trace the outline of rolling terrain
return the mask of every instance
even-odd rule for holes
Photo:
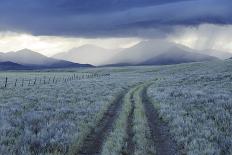
[[[2,125],[0,129],[0,154],[10,155],[15,153],[24,154],[79,154],[99,155],[120,154],[140,155],[147,154],[157,155],[170,154],[220,154],[231,155],[231,117],[232,113],[231,108],[231,87],[232,60],[216,60],[214,61],[162,66],[142,66],[120,67],[110,67],[73,69],[61,69],[57,72],[53,70],[17,72],[0,72],[0,79],[0,107],[0,121]],[[25,82],[23,86],[21,84],[13,85],[16,79]],[[43,79],[35,84],[26,79]],[[8,76],[8,85],[4,88],[5,77]]]

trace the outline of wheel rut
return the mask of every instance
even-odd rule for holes
[[[122,106],[122,99],[125,93],[124,91],[123,93],[121,93],[109,107],[107,111],[104,114],[104,115],[95,128],[91,130],[90,134],[86,137],[84,141],[82,147],[74,154],[77,155],[99,155],[101,151],[103,143],[107,135],[109,134],[113,127],[113,125]]]
[[[148,124],[151,134],[151,138],[154,143],[156,150],[156,155],[178,155],[177,146],[175,142],[171,138],[169,131],[168,125],[161,120],[159,118],[158,112],[149,100],[146,91],[148,87],[144,85],[140,96],[145,110],[145,114],[147,118]],[[122,107],[124,97],[128,90],[122,93],[115,99],[114,103],[111,104],[101,120],[94,129],[92,129],[90,133],[84,140],[83,144],[75,155],[100,155],[102,147],[107,135],[111,132],[114,124]],[[134,92],[130,94],[131,110],[127,119],[127,127],[126,131],[127,133],[127,137],[125,141],[125,145],[121,153],[123,155],[133,155],[135,150],[135,143],[133,140],[134,135],[133,128],[133,123],[135,107]]]
[[[126,145],[125,149],[124,149],[122,154],[125,155],[133,155],[134,153],[135,145],[133,139],[134,135],[133,128],[133,119],[135,107],[135,103],[133,97],[134,93],[132,93],[130,97],[131,106],[131,110],[129,115],[128,117],[127,130],[127,134]]]
[[[154,142],[156,150],[156,154],[159,155],[177,155],[179,154],[177,150],[177,145],[171,138],[171,136],[169,132],[169,128],[167,124],[162,121],[159,117],[158,112],[152,104],[148,99],[147,92],[146,94],[147,87],[143,89],[142,94],[142,101],[144,105],[145,110],[147,119],[148,119],[148,123],[151,133],[152,138]]]

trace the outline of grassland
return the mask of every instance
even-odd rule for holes
[[[147,154],[159,154],[163,152],[173,152],[173,154],[232,154],[232,110],[232,61],[227,61],[221,61],[176,65],[172,66],[108,68],[76,69],[62,70],[33,71],[29,72],[0,72],[0,78],[3,83],[6,76],[13,81],[24,78],[30,79],[36,77],[56,77],[61,79],[72,75],[95,74],[110,74],[110,76],[102,76],[90,78],[76,79],[54,83],[38,84],[33,86],[27,85],[14,87],[0,88],[0,154],[8,155],[15,154],[25,155],[36,154],[40,155],[73,154],[101,154],[105,155],[114,154],[134,154],[138,155]],[[171,143],[177,146],[174,148],[168,147]]]
[[[148,93],[154,105],[159,111],[159,116],[163,121],[168,122],[171,133],[181,149],[180,151],[184,154],[221,154],[228,155],[232,154],[232,75],[232,64],[230,60],[225,62],[211,63],[188,65],[182,65],[173,67],[163,71],[158,82],[154,84],[148,89]]]

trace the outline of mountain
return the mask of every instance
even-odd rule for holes
[[[49,65],[57,62],[57,60],[50,58],[47,57],[41,54],[27,49],[23,49],[15,52],[11,52],[5,53],[0,55],[0,61],[9,61],[20,64],[25,65],[42,65],[40,66]]]
[[[122,64],[139,65],[157,65],[176,64],[190,62],[191,62],[214,60],[218,58],[199,53],[195,52],[194,50],[184,46],[170,42],[161,40],[151,40],[149,41],[143,41],[132,47],[124,50],[121,52],[108,62],[108,64],[118,65]]]
[[[201,54],[197,54],[192,52],[187,52],[179,50],[180,51],[172,51],[170,54],[169,52],[161,54],[157,56],[140,63],[140,65],[168,65],[175,64],[186,63],[195,62],[204,61],[208,61],[216,59],[217,58]]]
[[[201,50],[200,53],[202,53],[212,56],[219,58],[225,60],[223,59],[227,59],[231,57],[232,57],[232,53],[221,51],[209,49],[204,49],[206,50]]]
[[[75,67],[91,67],[92,65],[87,64],[83,64],[75,63],[63,60],[60,60],[52,58],[47,57],[41,54],[27,49],[22,49],[24,50],[16,51],[17,52],[0,53],[0,62],[10,62],[24,66],[25,66],[28,68],[36,69],[45,68],[58,68]]]
[[[113,64],[117,63],[125,64],[129,63],[130,64],[136,64],[140,62],[146,61],[148,59],[152,56],[157,55],[162,53],[162,51],[158,49],[166,49],[170,48],[168,43],[166,46],[163,42],[164,41],[158,41],[163,43],[162,44],[157,42],[147,41],[143,41],[130,48],[128,48],[122,51],[118,54],[114,56],[115,57],[107,62],[109,64]],[[153,44],[156,43],[158,44]]]
[[[6,62],[0,62],[0,70],[19,70],[30,69],[28,67],[15,63],[8,61]]]
[[[192,49],[183,45],[177,44],[177,46],[189,52],[199,53],[202,54],[218,58],[224,60],[229,58],[232,57],[232,53],[218,50],[210,49],[198,50]]]
[[[58,60],[54,63],[49,65],[48,68],[68,68],[83,67],[95,67],[93,65],[87,64],[74,63],[69,61],[62,60]],[[45,67],[46,69],[46,66]]]
[[[66,60],[74,62],[85,63],[89,63],[95,65],[101,65],[105,63],[105,61],[111,59],[123,49],[118,49],[110,50],[112,49],[107,49],[93,45],[85,45],[77,48],[74,48],[66,52],[60,53],[57,54],[53,56],[54,58]]]

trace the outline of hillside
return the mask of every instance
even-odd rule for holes
[[[157,65],[176,64],[190,62],[206,61],[218,59],[215,57],[209,56],[204,54],[198,53],[192,49],[188,48],[184,46],[169,42],[165,41],[156,40],[154,41],[145,41],[141,42],[133,47],[126,49],[125,50],[121,52],[108,62],[108,64],[113,65],[120,66],[120,64],[133,65]]]
[[[30,68],[19,64],[8,61],[6,62],[0,62],[0,70],[19,70],[28,69]]]
[[[91,67],[92,65],[87,64],[83,64],[75,63],[68,61],[56,59],[47,57],[41,54],[27,49],[22,49],[24,50],[16,51],[17,52],[0,53],[0,62],[9,62],[17,64],[23,66],[27,68],[35,69],[46,68],[59,68],[76,67]],[[9,69],[11,65],[12,64],[9,64]],[[14,68],[13,65],[12,68]]]
[[[223,60],[226,59],[230,58],[231,56],[232,58],[232,53],[227,52],[223,51],[214,50],[210,49],[207,49],[199,51],[200,53],[210,55],[208,56],[213,56]]]
[[[201,54],[197,54],[192,52],[187,52],[179,50],[180,51],[176,50],[178,51],[166,52],[168,53],[163,53],[157,56],[147,60],[141,63],[138,64],[143,65],[168,65],[175,64],[186,63],[195,62],[204,61],[208,61],[216,59],[217,58]]]
[[[29,65],[47,65],[55,63],[57,60],[50,58],[47,57],[39,53],[32,51],[28,49],[24,49],[15,52],[11,52],[5,53],[0,55],[0,60],[3,61],[9,61],[20,64]]]
[[[53,56],[53,58],[66,60],[69,61],[81,63],[88,63],[94,65],[100,65],[104,64],[107,60],[111,59],[123,49],[114,49],[116,50],[106,49],[98,46],[92,45],[86,45],[76,48],[74,48],[66,52],[59,53]]]

